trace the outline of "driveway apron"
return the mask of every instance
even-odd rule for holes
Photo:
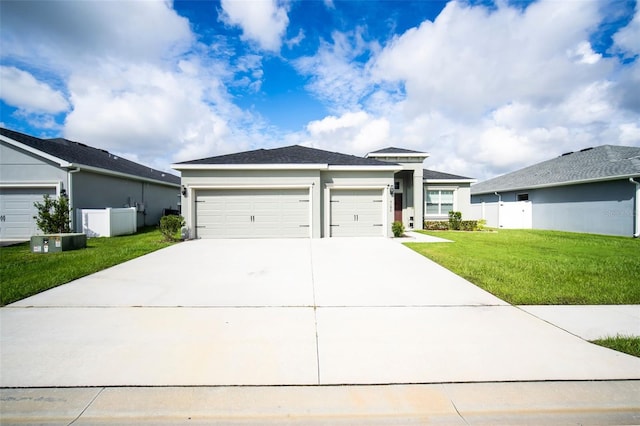
[[[596,346],[504,302],[398,243],[382,238],[347,238],[343,239],[203,240],[184,242],[56,288],[0,309],[0,387],[101,386],[277,385],[421,383],[505,381],[640,379],[640,359]]]

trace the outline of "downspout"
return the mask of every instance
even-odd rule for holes
[[[634,238],[640,238],[640,182],[635,181],[634,178],[629,178],[629,182],[636,184],[635,203],[635,215],[634,226],[635,232],[633,235]]]
[[[72,174],[80,171],[80,168],[76,168],[72,170],[68,170],[67,194],[69,201],[69,206],[71,210],[71,229],[75,232],[77,232],[76,226],[76,222],[75,201],[73,197],[73,179]],[[82,231],[81,229],[78,231]]]
[[[494,193],[498,198],[497,218],[497,223],[499,229],[500,227],[500,210],[501,200],[501,196],[498,192],[494,192]]]

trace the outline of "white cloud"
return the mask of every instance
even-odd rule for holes
[[[586,41],[581,41],[576,48],[569,52],[569,56],[573,56],[577,62],[592,65],[598,62],[602,57],[602,55],[594,52],[592,48],[590,43]]]
[[[226,0],[222,0],[221,4],[223,11],[221,17],[223,21],[230,25],[238,26],[243,30],[242,39],[256,42],[262,49],[275,52],[279,51],[289,23],[288,12],[286,5],[279,4],[277,0],[254,0],[248,1]]]
[[[228,98],[221,81],[209,74],[207,68],[196,62],[188,62],[183,60],[180,67],[184,72],[164,70],[151,64],[121,64],[105,63],[99,68],[86,69],[73,75],[68,83],[74,109],[66,118],[64,134],[71,139],[81,141],[115,152],[135,152],[145,164],[160,163],[166,166],[172,162],[228,152],[249,144],[249,139],[241,129],[249,122],[259,121],[238,109]]]
[[[376,118],[363,111],[349,112],[339,116],[328,116],[320,120],[313,121],[308,124],[306,129],[308,133],[307,145],[340,152],[359,155],[363,155],[376,149],[388,146],[390,134],[390,123],[384,118]]]
[[[380,48],[376,44],[358,43],[347,33],[336,33],[332,44],[324,42],[314,56],[301,59],[297,64],[298,70],[312,76],[311,91],[332,106],[340,114],[309,124],[309,136],[321,147],[337,146],[327,132],[314,132],[321,123],[325,128],[340,124],[356,110],[359,117],[377,117],[388,124],[381,146],[394,145],[430,152],[426,167],[483,179],[548,159],[563,152],[609,143],[627,143],[634,140],[636,128],[629,123],[638,123],[640,75],[639,61],[621,68],[616,59],[602,56],[594,51],[589,41],[591,31],[599,25],[602,18],[600,7],[596,2],[563,2],[540,0],[523,10],[500,2],[495,10],[453,2],[449,2],[434,22],[427,21],[391,39]],[[351,127],[333,131],[337,139],[351,141],[345,146],[357,148],[355,133],[365,125],[353,122]],[[635,21],[616,38],[617,43],[629,50],[636,30]],[[353,59],[368,51],[370,61],[362,65]]]
[[[296,36],[289,39],[285,41],[285,43],[289,49],[293,48],[293,47],[297,46],[304,40],[305,36],[304,29],[300,28],[298,33]]]
[[[640,30],[640,6],[636,5],[635,14],[631,22],[627,26],[616,33],[613,37],[615,44],[615,48],[623,52],[628,57],[633,57],[640,54]]]
[[[588,3],[542,1],[531,5],[523,12],[504,6],[489,14],[483,7],[468,7],[455,2],[449,3],[434,22],[427,21],[392,41],[383,50],[375,62],[374,73],[379,80],[404,81],[408,99],[407,112],[415,114],[424,110],[425,103],[470,119],[509,102],[525,99],[538,103],[554,102],[560,100],[568,90],[576,89],[584,81],[590,79],[603,68],[596,65],[574,64],[576,49],[583,44],[588,36],[587,29],[597,23],[597,5]]]
[[[79,63],[105,57],[133,62],[156,62],[186,50],[193,41],[188,21],[175,13],[167,1],[150,0],[146,1],[16,1],[2,2],[2,44],[4,57],[17,58],[29,62],[37,58],[39,65],[70,71]]]
[[[331,42],[322,41],[317,53],[312,56],[302,57],[294,61],[294,65],[301,74],[311,76],[311,82],[306,86],[314,95],[327,104],[331,110],[340,113],[359,108],[361,102],[372,90],[370,77],[364,63],[356,61],[357,56],[377,49],[377,43],[367,43],[363,38],[364,27],[357,27],[354,31],[347,33],[333,31]]]
[[[620,134],[619,137],[619,141],[624,145],[640,145],[640,125],[637,123],[624,123],[619,125],[619,130]]]
[[[62,92],[55,90],[48,84],[37,80],[31,73],[21,70],[15,67],[4,66],[0,66],[0,80],[3,82],[0,86],[0,98],[8,104],[16,107],[27,112],[45,113],[54,114],[69,110],[69,105]]]
[[[92,145],[162,169],[167,169],[171,162],[224,153],[250,146],[257,129],[264,125],[261,119],[235,106],[226,88],[233,83],[238,72],[251,78],[248,84],[260,84],[262,76],[260,56],[252,55],[229,61],[234,52],[214,42],[210,47],[197,43],[186,19],[181,17],[165,1],[121,2],[10,2],[2,8],[2,59],[24,64],[25,69],[45,69],[69,95],[68,103],[61,93],[25,72],[9,68],[3,70],[2,83],[8,103],[49,113],[71,110],[66,117],[62,131],[65,137]],[[28,114],[19,111],[26,121],[40,128],[60,127],[43,113]]]

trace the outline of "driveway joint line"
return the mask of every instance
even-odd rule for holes
[[[310,274],[312,291],[314,320],[315,334],[316,359],[317,373],[317,384],[320,385],[321,384],[320,375],[320,367],[319,344],[318,326],[317,313],[317,306],[315,290],[314,272],[313,253],[313,245],[310,240],[309,244],[310,260]]]
[[[71,421],[68,425],[69,426],[73,425],[76,421],[78,421],[87,410],[96,400],[101,394],[105,389],[105,387],[101,387],[94,397],[88,403],[84,408],[78,415],[78,416]]]

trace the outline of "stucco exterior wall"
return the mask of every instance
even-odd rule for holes
[[[163,209],[176,209],[178,203],[179,187],[157,184],[108,175],[84,171],[72,174],[72,208],[79,209],[136,207],[140,206],[137,217],[138,227],[158,224],[162,214]]]
[[[0,145],[0,182],[7,184],[19,182],[23,183],[30,182],[48,182],[46,183],[59,182],[63,183],[61,189],[66,189],[67,181],[67,172],[56,165],[33,155],[19,150],[2,142]]]
[[[532,229],[541,229],[623,236],[632,236],[634,231],[634,221],[635,185],[625,180],[608,181],[556,187],[514,191],[500,193],[503,202],[517,201],[517,195],[527,193],[529,200],[532,204]],[[497,201],[497,197],[493,194],[472,195],[472,203],[491,202]]]
[[[624,236],[632,236],[634,231],[634,203],[635,187],[627,179],[618,181],[603,182],[562,187],[539,189],[529,196],[533,206],[533,229],[547,229]]]

